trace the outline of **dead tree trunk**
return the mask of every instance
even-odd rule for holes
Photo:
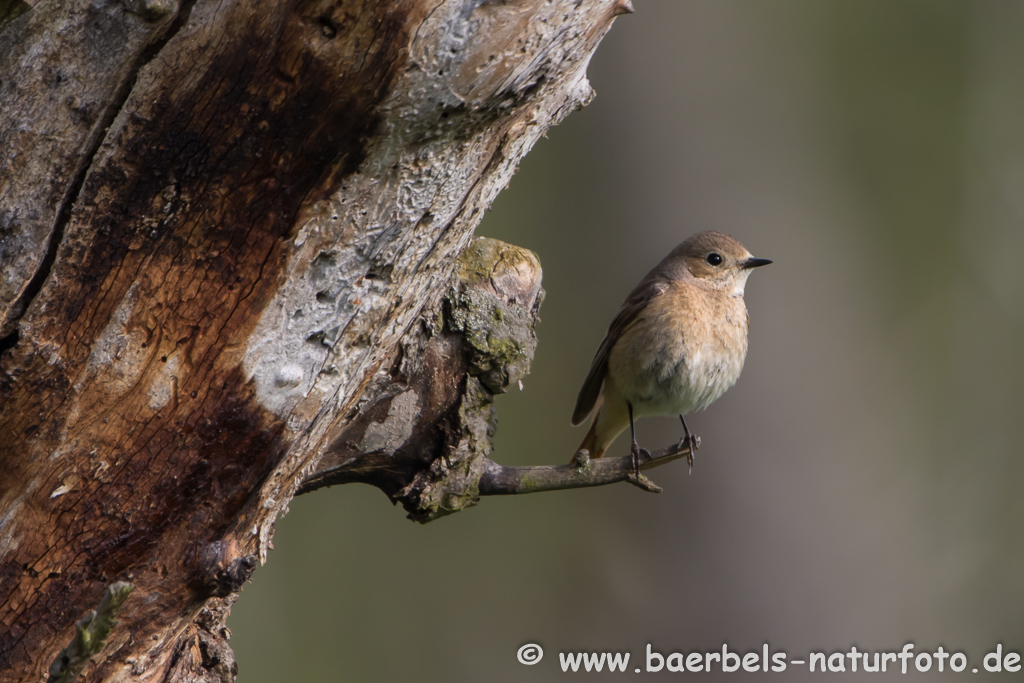
[[[532,352],[532,323],[541,296],[539,265],[529,252],[483,240],[466,250],[482,214],[541,133],[592,97],[584,69],[615,16],[631,10],[628,0],[342,0],[278,2],[259,0],[60,0],[56,2],[0,1],[0,679],[36,681],[71,665],[57,653],[72,641],[76,624],[117,580],[135,584],[101,653],[84,669],[89,680],[231,680],[234,666],[222,625],[234,593],[268,552],[274,521],[297,491],[345,481],[373,482],[423,521],[474,503],[480,494],[532,490],[524,477],[487,461],[491,397],[525,372]],[[587,485],[585,467],[568,474]]]

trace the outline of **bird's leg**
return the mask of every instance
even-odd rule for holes
[[[688,452],[687,457],[689,468],[689,473],[692,474],[692,470],[694,459],[694,453],[699,448],[700,442],[699,437],[692,435],[687,426],[683,415],[680,413],[679,417],[684,430],[684,436],[680,443],[680,448],[685,442]]]
[[[641,459],[646,460],[650,459],[650,452],[645,449],[640,448],[636,439],[634,418],[633,413],[633,407],[631,403],[627,401],[627,405],[630,421],[630,425],[632,441],[631,450],[632,462],[635,474],[638,478],[640,475],[640,465]]]

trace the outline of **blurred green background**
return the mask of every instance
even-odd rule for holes
[[[699,229],[722,229],[776,264],[754,274],[746,290],[751,322],[750,353],[739,385],[688,424],[704,440],[692,477],[682,461],[651,473],[666,492],[657,497],[628,486],[483,500],[478,507],[420,528],[374,488],[352,485],[300,497],[278,524],[270,560],[245,588],[230,620],[242,683],[306,680],[560,681],[557,652],[580,650],[631,651],[630,672],[650,642],[660,652],[771,647],[797,658],[811,651],[898,650],[911,641],[921,651],[963,650],[974,667],[995,645],[1024,650],[1024,461],[1021,444],[1024,401],[1024,3],[1009,0],[637,1],[636,14],[619,18],[588,69],[599,97],[540,141],[477,232],[536,250],[542,260],[546,291],[536,361],[523,391],[500,398],[495,459],[510,465],[566,462],[585,431],[568,426],[575,395],[607,326],[628,290],[677,243]],[[677,419],[641,420],[640,442],[654,449],[679,439]],[[543,645],[547,657],[532,668],[516,663],[516,650],[529,641]],[[817,680],[793,667],[777,680]],[[845,681],[899,676],[847,673]],[[934,670],[914,680],[950,679]]]

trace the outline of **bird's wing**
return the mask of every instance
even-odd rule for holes
[[[669,284],[663,277],[655,277],[652,273],[639,283],[626,299],[613,320],[605,337],[601,343],[578,395],[571,422],[575,426],[583,422],[592,411],[598,399],[607,370],[610,352],[616,342],[627,328],[634,322],[651,300],[663,294],[668,290]]]

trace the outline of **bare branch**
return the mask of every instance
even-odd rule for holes
[[[663,490],[641,474],[635,474],[632,457],[591,459],[581,450],[574,463],[555,466],[503,466],[489,459],[479,484],[479,495],[508,495],[599,486],[625,481],[651,492],[657,493]],[[692,451],[683,441],[675,445],[651,453],[650,458],[639,465],[641,470],[651,469],[685,457],[692,457]]]

